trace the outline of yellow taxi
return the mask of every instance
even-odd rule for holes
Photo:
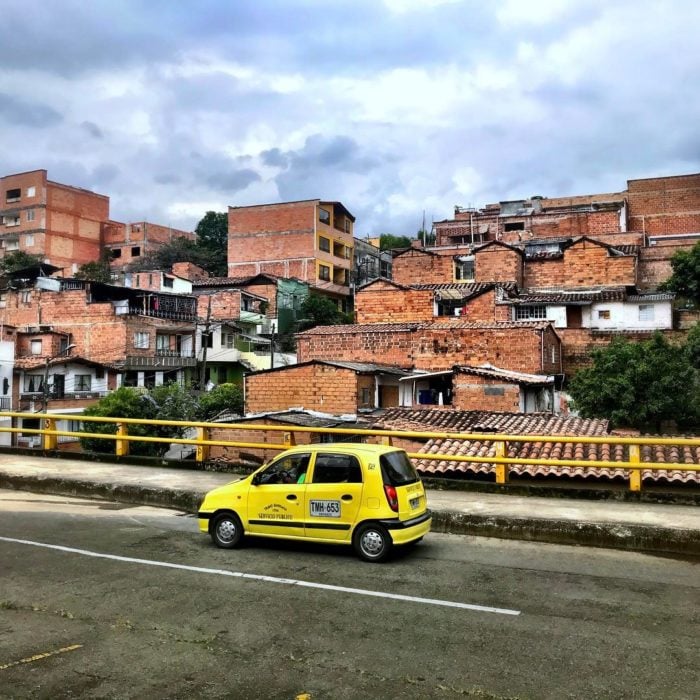
[[[216,545],[223,548],[236,548],[244,535],[307,540],[325,543],[352,544],[359,557],[366,561],[379,562],[387,559],[393,546],[417,542],[431,529],[431,512],[427,507],[424,487],[405,451],[391,446],[348,443],[334,443],[299,446],[287,450],[246,478],[231,482],[206,494],[198,512],[199,530],[209,534]]]

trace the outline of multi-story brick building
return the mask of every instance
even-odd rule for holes
[[[0,177],[0,252],[2,256],[17,250],[41,256],[45,261],[62,269],[69,276],[82,264],[98,259],[101,251],[102,224],[109,219],[109,198],[103,195],[48,180],[46,170],[38,170]]]
[[[353,265],[353,227],[355,218],[341,203],[316,200],[229,208],[228,272],[231,277],[251,276],[261,273],[269,273],[285,278],[295,278],[306,282],[314,289],[335,300],[341,309],[346,311],[351,308],[351,276]]]
[[[146,222],[124,224],[110,219],[110,201],[108,196],[80,188],[55,182],[48,179],[45,169],[9,175],[0,178],[0,257],[17,250],[41,256],[44,261],[61,269],[64,276],[71,276],[82,264],[98,260],[104,249],[111,254],[115,267],[121,267],[132,262],[177,237],[184,237],[194,241],[194,233]]]

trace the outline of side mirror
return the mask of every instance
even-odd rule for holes
[[[262,476],[258,473],[256,473],[253,477],[251,482],[253,486],[254,485],[259,485],[261,477]]]

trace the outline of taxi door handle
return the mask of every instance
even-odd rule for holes
[[[290,494],[286,496],[287,501],[288,500],[293,501],[297,500],[297,496],[294,494]]]
[[[353,497],[351,494],[345,494],[341,496],[341,500],[346,501],[351,501]]]

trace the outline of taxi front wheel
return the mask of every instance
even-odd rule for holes
[[[369,562],[380,562],[387,559],[392,549],[392,541],[388,532],[382,525],[376,524],[366,524],[359,527],[354,536],[353,541],[354,548],[358,556],[362,559]]]
[[[238,516],[232,513],[223,513],[215,517],[211,529],[211,536],[215,545],[221,548],[231,549],[236,547],[240,542],[243,535],[243,530],[242,525]]]

